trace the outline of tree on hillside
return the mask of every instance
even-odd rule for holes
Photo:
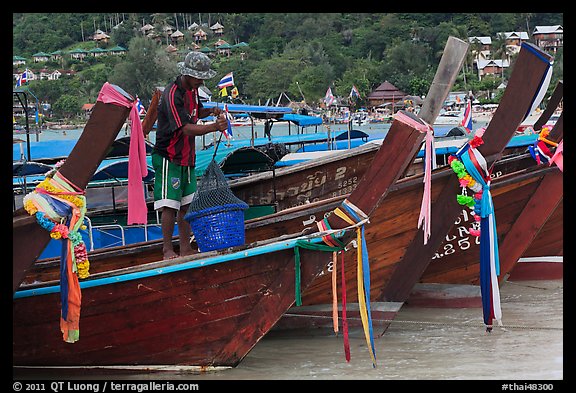
[[[154,41],[144,37],[135,37],[130,41],[128,53],[124,62],[117,64],[114,68],[109,78],[110,82],[118,85],[134,96],[138,95],[144,103],[148,103],[157,87],[167,84],[169,80],[177,75],[176,63],[181,59],[171,59],[161,46]]]
[[[78,97],[69,94],[65,94],[58,98],[52,107],[53,112],[57,116],[61,116],[65,118],[70,118],[76,115],[80,112],[82,105]]]

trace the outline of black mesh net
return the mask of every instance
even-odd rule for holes
[[[198,188],[192,199],[188,212],[196,212],[215,207],[227,205],[240,205],[240,208],[247,209],[248,205],[234,195],[229,186],[225,176],[217,162],[213,159],[208,166],[198,185]]]

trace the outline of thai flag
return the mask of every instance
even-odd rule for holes
[[[136,105],[138,112],[139,115],[145,115],[146,113],[146,111],[139,97],[137,95],[136,98]]]
[[[230,140],[233,136],[232,128],[230,118],[232,117],[231,116],[228,110],[228,106],[226,103],[224,107],[225,110],[227,122],[228,125],[226,130],[223,131],[223,133],[227,140]]]
[[[233,73],[231,72],[227,74],[219,81],[218,86],[219,90],[225,87],[235,86],[234,85]]]
[[[28,80],[27,72],[28,70],[26,69],[22,74],[17,77],[16,87],[21,87],[25,82],[26,84]]]
[[[471,133],[472,129],[472,117],[471,100],[468,100],[467,104],[461,124],[462,126],[466,128],[469,133]]]
[[[324,100],[324,101],[328,107],[329,106],[333,104],[335,99],[334,95],[333,95],[330,87],[329,87],[326,93]]]

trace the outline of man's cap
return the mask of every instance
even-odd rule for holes
[[[210,68],[211,64],[211,61],[208,56],[200,52],[192,51],[186,55],[184,62],[180,62],[176,65],[181,75],[188,75],[202,80],[209,79],[215,76],[217,72]]]

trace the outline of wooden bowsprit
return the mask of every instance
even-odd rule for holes
[[[478,149],[486,159],[488,168],[501,156],[502,152],[520,124],[534,108],[546,78],[551,69],[551,57],[532,44],[524,43],[517,59],[514,69],[503,97],[497,110],[483,135],[484,142]],[[431,211],[432,234],[427,244],[423,244],[421,230],[418,230],[403,257],[403,263],[398,265],[391,277],[390,284],[382,293],[382,301],[397,301],[402,302],[407,300],[414,286],[418,281],[445,237],[454,224],[462,208],[457,202],[456,196],[459,192],[459,184],[458,179],[455,175],[444,187],[437,198],[433,203]]]
[[[540,131],[542,128],[551,117],[563,99],[563,81],[559,81],[556,86],[554,91],[545,109],[538,120],[534,123],[533,129],[536,131]]]
[[[130,112],[130,108],[113,104],[106,104],[98,100],[93,109],[92,114],[74,148],[59,171],[69,182],[84,190],[89,181],[106,155]],[[14,212],[13,221],[13,292],[16,291],[26,273],[40,255],[51,239],[49,233],[36,222],[35,216],[30,216],[23,208]],[[112,86],[128,100],[135,101],[132,97],[118,86]]]

